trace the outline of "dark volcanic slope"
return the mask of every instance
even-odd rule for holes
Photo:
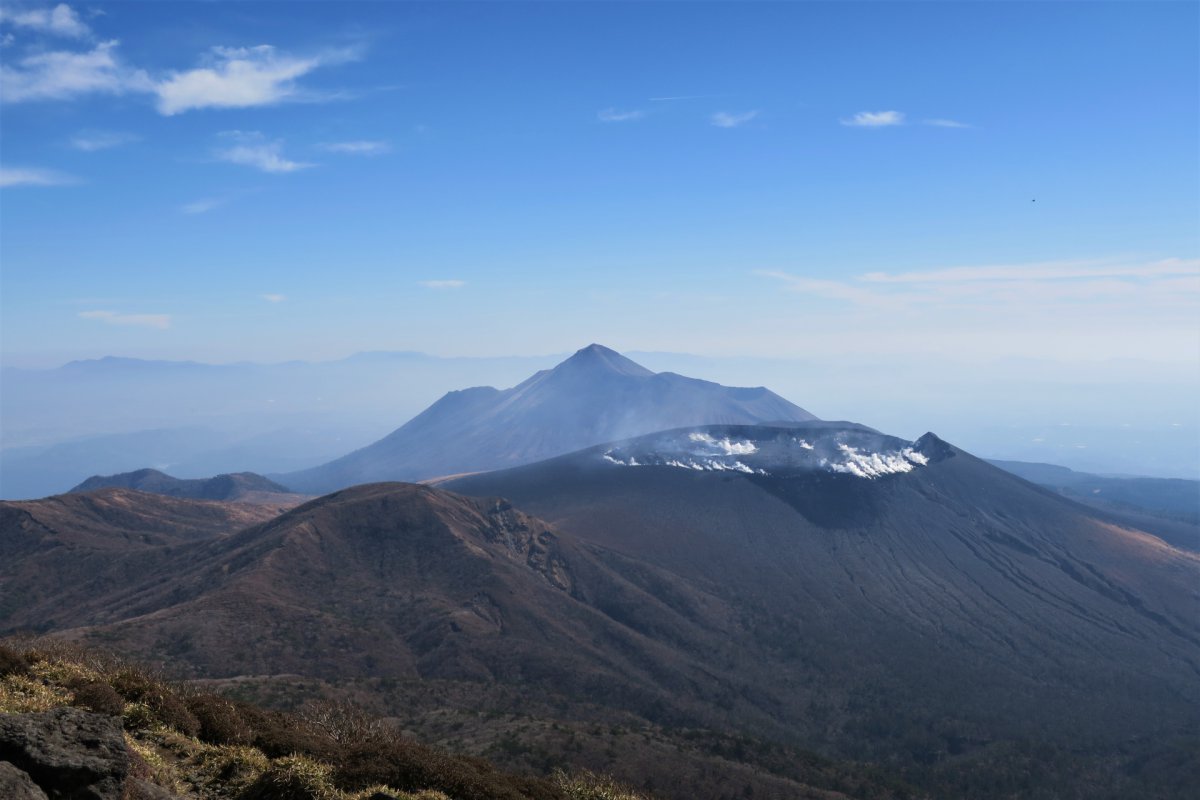
[[[219,538],[126,548],[118,558],[99,558],[90,550],[65,580],[47,572],[41,595],[26,595],[29,582],[10,582],[0,569],[0,635],[18,628],[48,629],[132,656],[167,664],[174,672],[212,677],[303,675],[337,681],[371,678],[411,687],[426,700],[451,687],[492,695],[497,689],[526,699],[519,708],[554,708],[564,723],[582,728],[588,718],[724,728],[740,724],[774,726],[771,676],[726,637],[738,624],[727,604],[669,574],[558,533],[502,501],[472,498],[413,484],[372,484],[322,497],[265,523]],[[629,777],[661,784],[663,797],[739,797],[748,785],[760,796],[832,798],[844,795],[805,786],[812,777],[829,788],[865,787],[862,776],[845,784],[832,766],[811,758],[762,768],[728,761],[729,752],[698,749],[690,737],[623,766]],[[149,504],[181,503],[181,514],[205,504],[117,490],[52,499],[39,504],[77,505],[111,493]],[[57,564],[65,551],[57,535],[46,534],[49,560],[34,562],[28,552],[5,563]],[[15,538],[24,523],[13,512],[0,528],[0,539]],[[858,797],[911,796],[879,788]],[[768,748],[757,755],[765,763],[785,757]]]
[[[364,485],[330,495],[226,537],[127,548],[122,558],[64,561],[93,568],[48,578],[42,595],[27,601],[7,579],[0,586],[0,632],[20,626],[47,628],[206,676],[301,674],[335,680],[367,678],[503,688],[568,708],[620,710],[663,725],[702,727],[896,764],[928,785],[952,786],[943,797],[1028,796],[1029,774],[1054,797],[1117,797],[1100,775],[1179,775],[1175,742],[1188,741],[1200,710],[1200,558],[1004,472],[929,435],[910,443],[860,427],[813,423],[786,427],[710,426],[665,432],[452,483],[479,499],[408,483]],[[6,504],[2,539],[37,527]],[[492,498],[499,494],[535,510],[549,525]],[[0,563],[58,563],[23,551]]]
[[[72,489],[69,493],[81,493],[103,488],[124,488],[174,497],[210,500],[258,500],[266,496],[291,494],[289,489],[258,474],[247,472],[220,475],[205,479],[179,479],[153,469],[143,469],[109,476],[92,476]]]
[[[142,578],[99,595],[85,587],[73,590],[70,616],[56,616],[56,626],[102,642],[120,642],[123,651],[146,656],[164,657],[206,676],[294,673],[330,678],[370,675],[531,683],[587,697],[603,696],[624,707],[639,707],[679,694],[676,713],[696,705],[690,691],[719,692],[721,683],[690,654],[709,654],[721,646],[711,626],[724,615],[698,592],[648,567],[637,571],[669,589],[670,603],[658,600],[621,574],[619,557],[610,560],[500,502],[472,499],[413,484],[372,484],[334,493],[231,537],[162,550]],[[621,619],[636,609],[637,619]]]
[[[385,480],[417,480],[528,463],[615,439],[687,425],[815,420],[814,416],[764,388],[732,388],[671,373],[653,373],[608,348],[591,344],[552,370],[541,371],[516,387],[502,391],[486,386],[451,392],[408,423],[380,441],[328,464],[281,477],[296,491],[323,492],[365,482]]]
[[[1200,481],[1193,480],[1140,477],[1111,477],[1078,472],[1065,467],[1042,463],[990,460],[991,464],[1058,493],[1089,505],[1114,511],[1146,514],[1182,524],[1173,527],[1160,525],[1159,535],[1174,544],[1200,552]]]
[[[969,749],[995,740],[1043,738],[1066,744],[1086,739],[1113,742],[1184,728],[1200,715],[1200,558],[1090,509],[1049,493],[928,435],[913,443],[856,430],[797,426],[787,429],[720,427],[660,434],[500,472],[467,477],[446,484],[458,492],[503,496],[570,533],[674,574],[729,604],[740,619],[730,632],[753,657],[771,664],[779,716],[806,733],[834,738],[844,753],[885,757],[889,738],[925,731],[930,748]]]

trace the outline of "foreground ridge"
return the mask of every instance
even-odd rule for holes
[[[106,800],[188,798],[244,798],[248,800],[527,800],[648,800],[606,777],[583,771],[571,774],[561,771],[549,778],[524,777],[500,770],[479,758],[463,758],[413,741],[351,703],[315,702],[293,714],[264,709],[187,686],[169,684],[148,671],[108,656],[52,641],[10,642],[0,643],[0,787],[6,798],[84,796]]]

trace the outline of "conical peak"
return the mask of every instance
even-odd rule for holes
[[[602,345],[594,343],[579,350],[555,368],[554,372],[585,370],[589,371],[615,373],[632,376],[650,376],[654,373],[615,351]]]

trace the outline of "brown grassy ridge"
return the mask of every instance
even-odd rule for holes
[[[506,773],[483,759],[453,755],[406,738],[355,707],[344,703],[315,703],[298,714],[272,711],[166,680],[149,670],[110,655],[50,639],[0,640],[0,714],[36,713],[68,705],[121,718],[132,761],[131,774],[181,797],[205,800],[454,800],[651,800],[606,777],[586,772],[571,774],[559,772],[547,780]]]

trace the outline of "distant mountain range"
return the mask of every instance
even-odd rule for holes
[[[513,387],[537,370],[552,368],[565,356],[453,358],[409,352],[375,352],[332,361],[216,364],[106,357],[47,369],[0,367],[0,499],[33,498],[63,492],[90,476],[152,467],[186,479],[242,471],[279,476],[324,464],[382,438],[451,390],[469,386]],[[1175,365],[1143,362],[1062,365],[1051,362],[978,361],[970,364],[924,359],[916,366],[882,356],[848,359],[816,347],[796,358],[705,357],[675,353],[639,352],[632,358],[652,370],[706,378],[730,386],[753,386],[770,375],[770,388],[824,417],[865,420],[882,429],[916,433],[931,426],[975,452],[1005,459],[1060,464],[1094,473],[1168,476],[1193,479],[1200,475],[1194,413],[1198,379]],[[1097,402],[1084,420],[1075,411],[1082,391]],[[1148,409],[1130,424],[1114,422],[1131,407]],[[904,387],[880,403],[880,387]]]
[[[510,390],[480,387],[451,392],[382,440],[322,466],[276,477],[297,491],[323,492],[372,481],[427,479],[446,475],[502,468],[532,462],[607,441],[685,425],[812,421],[817,417],[764,388],[734,388],[670,373],[655,373],[603,346],[592,344],[550,370],[542,370]]]
[[[1168,519],[1175,519],[1195,526],[1200,524],[1200,481],[1182,479],[1095,475],[1049,464],[998,460],[988,460],[992,464],[1073,499],[1100,508],[1129,512],[1143,512]],[[1200,549],[1200,542],[1193,542],[1193,549]]]

